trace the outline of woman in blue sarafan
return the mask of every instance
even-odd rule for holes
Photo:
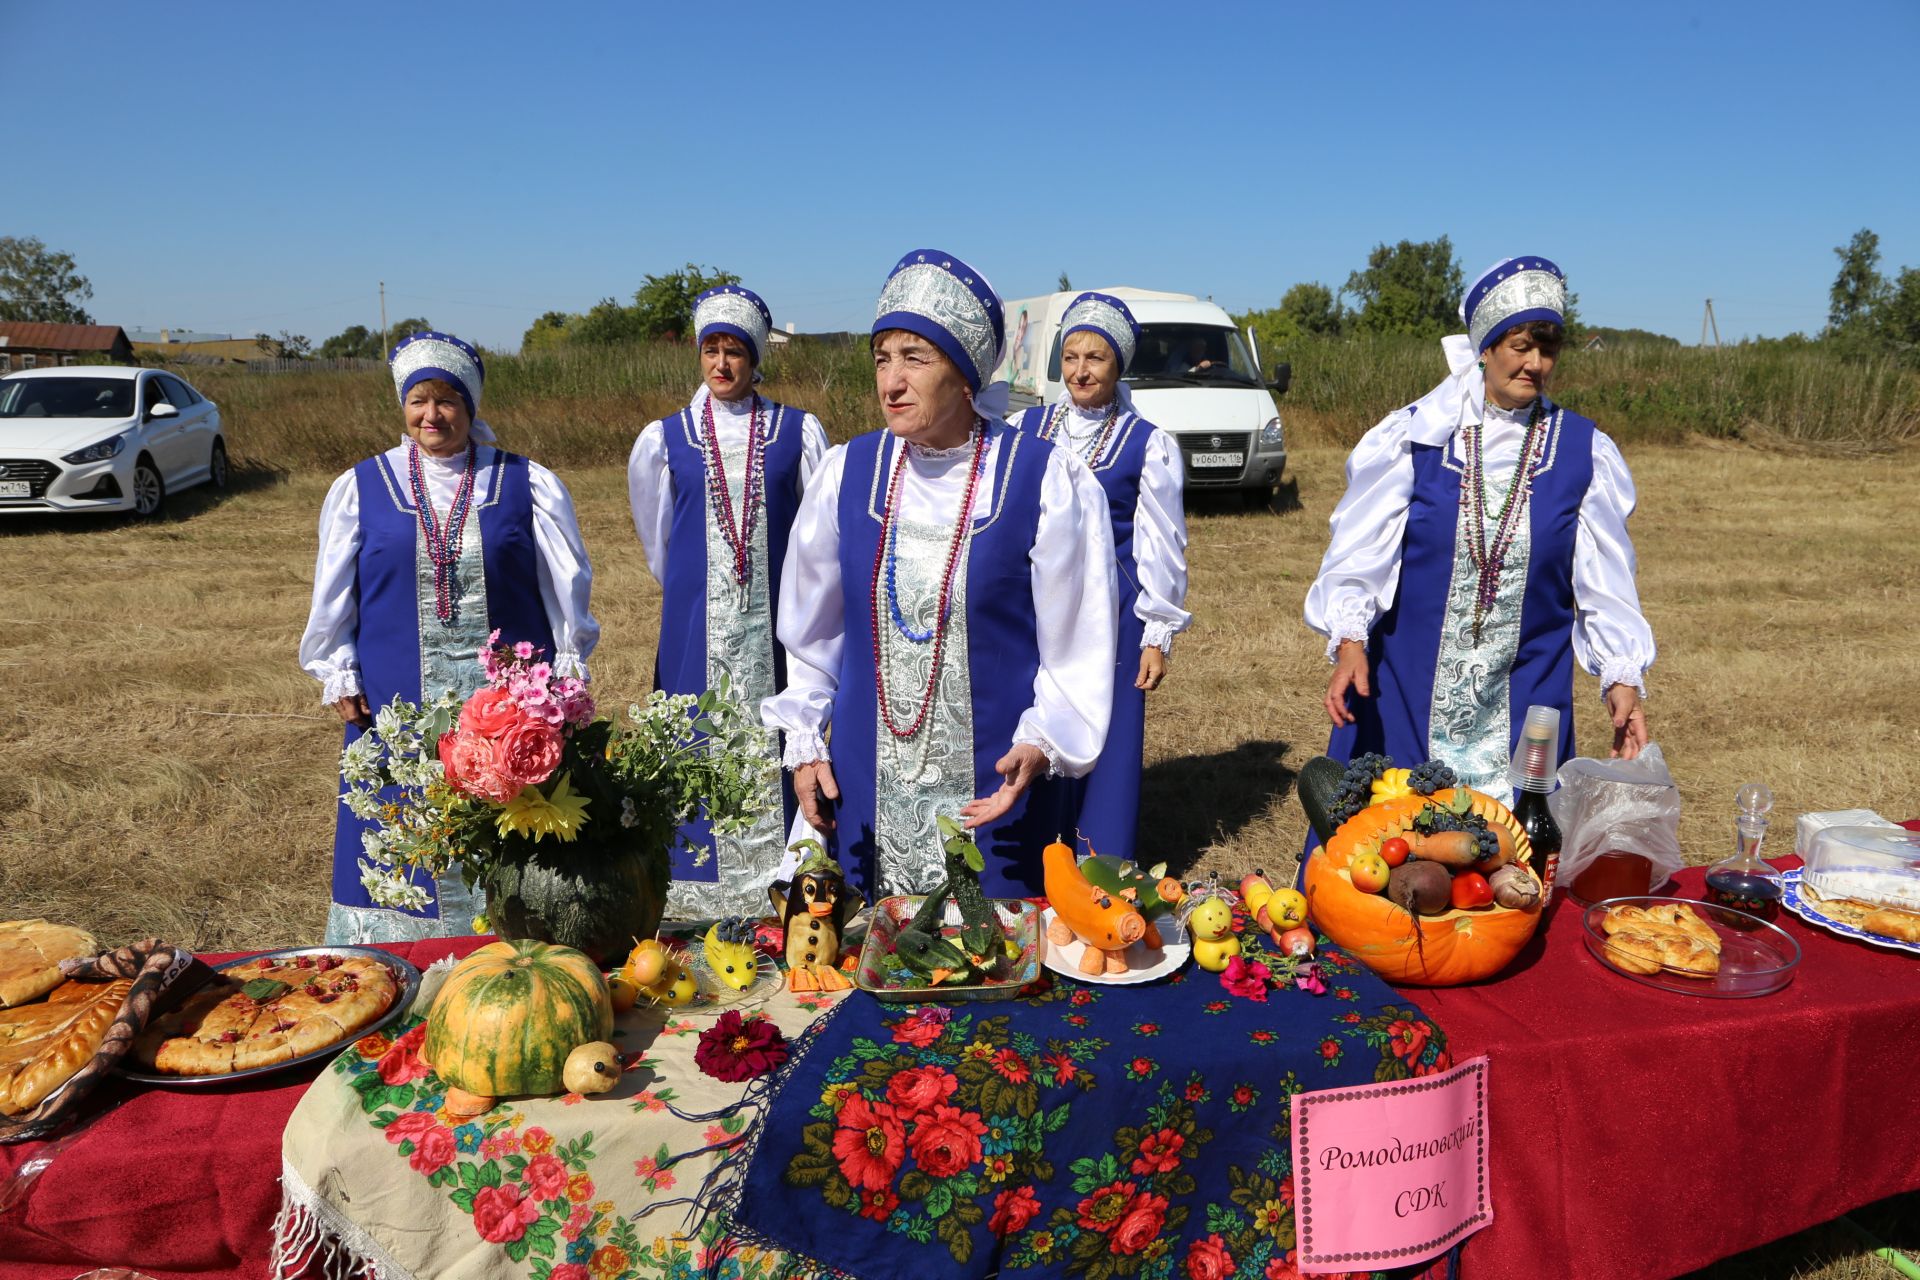
[[[986,857],[982,885],[994,897],[1041,893],[1041,849],[1072,828],[1071,798],[1061,779],[1084,776],[1101,753],[1111,709],[1116,598],[1113,543],[1105,496],[1090,470],[1072,452],[1005,424],[1006,386],[984,380],[1002,359],[1004,320],[1000,301],[982,274],[951,254],[921,249],[902,258],[883,287],[871,333],[876,389],[887,426],[832,449],[800,505],[781,586],[779,634],[789,653],[789,686],[762,706],[763,721],[782,732],[801,815],[824,839],[856,888],[871,896],[930,892],[944,877],[939,816],[965,821]]]
[[[696,300],[694,319],[703,383],[686,409],[643,428],[629,457],[630,510],[651,572],[664,589],[655,686],[670,694],[699,694],[725,681],[751,707],[785,685],[786,655],[774,631],[789,534],[803,493],[828,449],[825,432],[814,415],[770,401],[756,390],[771,331],[771,312],[756,293],[732,284],[706,291]],[[686,824],[674,849],[667,913],[681,919],[763,914],[768,889],[784,859],[787,828],[795,813],[791,789],[782,778],[770,785],[761,818],[746,833],[716,835],[703,815]]]
[[[1305,602],[1306,622],[1327,639],[1334,670],[1324,702],[1334,727],[1327,753],[1338,760],[1380,751],[1405,768],[1430,759],[1450,765],[1462,783],[1511,803],[1509,761],[1531,704],[1560,709],[1560,760],[1574,756],[1574,663],[1598,677],[1614,729],[1612,755],[1631,759],[1649,741],[1642,697],[1656,646],[1639,605],[1627,520],[1635,505],[1634,484],[1618,448],[1593,422],[1551,401],[1546,388],[1564,338],[1565,278],[1552,261],[1530,256],[1497,262],[1472,284],[1461,309],[1470,334],[1443,340],[1452,375],[1431,393],[1372,428],[1349,457],[1347,490],[1331,518],[1332,541]]]
[[[1090,291],[1076,298],[1063,316],[1061,367],[1065,392],[1054,405],[1028,408],[1012,424],[1068,450],[1087,462],[1107,497],[1115,545],[1119,599],[1113,705],[1106,743],[1094,770],[1077,784],[1077,832],[1091,850],[1128,860],[1135,858],[1143,754],[1146,695],[1164,683],[1173,637],[1188,626],[1192,617],[1183,607],[1187,586],[1182,462],[1172,437],[1138,415],[1122,379],[1138,346],[1140,328],[1123,300]]]
[[[323,698],[346,722],[346,743],[356,741],[382,707],[397,697],[417,704],[450,692],[465,698],[485,681],[479,654],[496,630],[502,643],[530,642],[548,653],[557,674],[582,676],[600,631],[589,610],[591,573],[569,492],[549,469],[495,447],[493,430],[476,416],[484,379],[483,360],[472,346],[450,335],[424,330],[397,344],[388,358],[406,423],[401,444],[361,462],[334,481],[322,507],[312,608],[299,651],[301,667],[323,684]],[[453,869],[435,883],[412,873],[431,900],[418,912],[375,906],[362,882],[363,836],[371,826],[338,805],[327,943],[398,941],[469,933],[483,903]]]

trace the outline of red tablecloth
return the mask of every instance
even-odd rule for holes
[[[164,1280],[259,1280],[267,1274],[273,1221],[280,1207],[281,1136],[292,1110],[322,1067],[318,1065],[216,1089],[159,1088],[116,1083],[97,1102],[112,1107],[77,1134],[30,1188],[26,1201],[0,1215],[0,1278],[7,1280],[68,1280],[97,1266],[124,1266]],[[422,969],[445,954],[465,954],[481,941],[468,937],[390,946]],[[0,1147],[0,1185],[50,1144],[33,1142]]]
[[[1533,944],[1495,982],[1447,991],[1406,990],[1446,1028],[1455,1061],[1483,1053],[1491,1055],[1489,1112],[1496,1221],[1466,1243],[1462,1263],[1469,1280],[1534,1280],[1546,1273],[1573,1280],[1674,1276],[1829,1220],[1875,1200],[1920,1188],[1920,1113],[1910,1104],[1916,1045],[1920,1043],[1920,958],[1836,937],[1783,913],[1780,923],[1804,948],[1792,985],[1762,999],[1720,1000],[1669,994],[1617,976],[1586,952],[1577,907],[1560,899]],[[1693,868],[1668,893],[1700,899],[1704,872]]]
[[[1741,1001],[1705,1000],[1660,992],[1604,971],[1583,947],[1576,910],[1558,903],[1539,938],[1497,982],[1448,990],[1407,990],[1448,1030],[1455,1059],[1490,1054],[1496,1222],[1467,1242],[1464,1261],[1469,1280],[1667,1277],[1786,1235],[1886,1196],[1920,1189],[1920,1114],[1905,1102],[1920,1018],[1920,961],[1782,920],[1805,950],[1794,984],[1775,996]],[[279,1196],[280,1138],[287,1118],[316,1072],[311,1070],[215,1091],[116,1087],[118,1104],[62,1150],[23,1204],[0,1215],[0,1280],[66,1280],[96,1265],[130,1266],[164,1280],[258,1280],[265,1272]],[[477,938],[393,947],[423,968],[441,955],[465,953]],[[5,1179],[45,1145],[0,1146],[0,1179]],[[1701,872],[1681,878],[1682,893],[1699,896]]]

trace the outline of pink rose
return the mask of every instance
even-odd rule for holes
[[[505,803],[519,793],[520,785],[505,775],[503,756],[492,740],[464,730],[441,736],[439,754],[449,785],[467,794],[498,803]]]
[[[559,1198],[566,1194],[568,1175],[566,1167],[557,1157],[549,1154],[537,1156],[528,1163],[523,1174],[523,1181],[531,1194],[532,1199],[542,1201]]]
[[[957,1090],[958,1082],[953,1074],[939,1067],[924,1066],[904,1070],[893,1076],[887,1086],[887,1100],[905,1120],[913,1120],[947,1102]]]
[[[920,1168],[931,1177],[942,1178],[959,1173],[981,1158],[982,1148],[979,1140],[988,1130],[978,1115],[954,1107],[942,1105],[920,1118],[909,1140],[909,1145]]]
[[[461,709],[458,722],[460,731],[490,739],[497,739],[506,733],[520,718],[518,709],[507,689],[491,688],[482,689],[470,696]]]
[[[563,743],[560,733],[550,725],[522,720],[509,729],[500,743],[500,772],[519,786],[537,785],[546,782],[561,762]]]
[[[436,1126],[417,1139],[416,1149],[409,1159],[410,1165],[416,1172],[429,1175],[452,1163],[457,1153],[455,1138],[451,1131],[443,1126]]]
[[[549,1273],[549,1280],[591,1280],[591,1273],[586,1265],[577,1263],[564,1263],[554,1267]]]
[[[426,1024],[422,1023],[410,1030],[390,1046],[376,1064],[376,1069],[384,1084],[399,1085],[429,1075],[430,1069],[420,1056],[419,1051],[424,1040]]]
[[[387,1125],[384,1131],[387,1140],[394,1145],[407,1140],[419,1141],[424,1134],[440,1126],[433,1113],[429,1111],[411,1111],[397,1117]]]
[[[1157,1237],[1163,1224],[1168,1201],[1165,1197],[1142,1192],[1134,1201],[1113,1231],[1110,1242],[1110,1250],[1117,1255],[1131,1255],[1143,1249]]]
[[[510,1185],[482,1187],[474,1198],[473,1217],[476,1230],[485,1241],[503,1244],[519,1240],[525,1233],[526,1227],[539,1217],[539,1210],[533,1202],[522,1197],[517,1189]]]

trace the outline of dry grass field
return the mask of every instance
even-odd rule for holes
[[[339,725],[293,660],[308,604],[317,513],[329,476],[249,469],[224,499],[182,494],[163,523],[0,521],[0,660],[0,916],[41,915],[85,925],[110,944],[155,933],[202,949],[264,947],[318,939],[324,921]],[[1920,585],[1920,453],[1845,459],[1704,443],[1689,447],[1629,447],[1642,501],[1634,525],[1645,605],[1662,648],[1651,682],[1650,719],[1686,799],[1681,839],[1692,861],[1713,861],[1728,843],[1732,792],[1754,778],[1774,787],[1783,847],[1796,813],[1862,805],[1897,817],[1920,814],[1920,653],[1910,621]],[[1150,702],[1142,848],[1181,867],[1289,872],[1306,824],[1290,789],[1295,770],[1326,742],[1322,645],[1299,621],[1301,601],[1325,544],[1325,519],[1340,491],[1340,449],[1299,449],[1277,513],[1199,502],[1192,520],[1193,631],[1176,646],[1169,685]],[[628,519],[621,471],[567,468],[597,572],[595,601],[605,638],[591,666],[605,697],[645,691],[658,603]],[[1836,1225],[1719,1265],[1703,1276],[1860,1280],[1894,1274]],[[1859,1215],[1881,1238],[1920,1252],[1920,1197],[1905,1197]],[[1583,678],[1579,731],[1583,750],[1604,753],[1607,737],[1595,687]]]

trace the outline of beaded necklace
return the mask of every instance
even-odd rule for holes
[[[736,582],[744,588],[750,581],[752,534],[760,500],[765,444],[761,421],[762,400],[755,392],[749,424],[741,516],[736,528],[732,501],[716,429],[711,394],[703,406],[703,420],[709,475],[713,478],[708,487],[710,502],[733,557],[733,571]]]
[[[409,441],[409,480],[421,531],[434,572],[436,615],[442,623],[452,623],[457,610],[453,570],[460,557],[462,540],[474,490],[476,446],[470,437],[467,446],[464,472],[456,489],[445,527],[438,522],[424,477],[417,443]]]
[[[1497,600],[1500,577],[1530,493],[1531,475],[1537,451],[1545,436],[1542,402],[1536,398],[1530,412],[1518,460],[1496,520],[1495,538],[1489,547],[1485,534],[1486,513],[1485,474],[1482,444],[1483,424],[1476,422],[1467,426],[1467,457],[1463,484],[1469,504],[1468,553],[1477,573],[1473,626],[1474,645],[1478,646],[1484,622]]]
[[[1091,451],[1085,459],[1090,466],[1101,458],[1109,442],[1118,420],[1120,408],[1117,397],[1110,407]],[[1052,440],[1064,433],[1064,425],[1071,402],[1063,401],[1048,412],[1043,422],[1040,434],[1042,439]]]
[[[898,494],[910,444],[899,443],[882,513],[870,595],[873,643],[873,662],[879,709],[883,723],[894,738],[913,738],[924,724],[933,704],[950,618],[951,594],[960,556],[972,522],[972,511],[984,460],[988,435],[983,420],[976,424],[967,484],[944,566],[934,626],[922,632],[909,626],[900,608],[897,593]],[[918,711],[911,724],[903,729],[895,720],[886,683],[881,638],[880,596],[883,576],[892,625],[904,639],[916,644],[933,643],[932,665]]]

